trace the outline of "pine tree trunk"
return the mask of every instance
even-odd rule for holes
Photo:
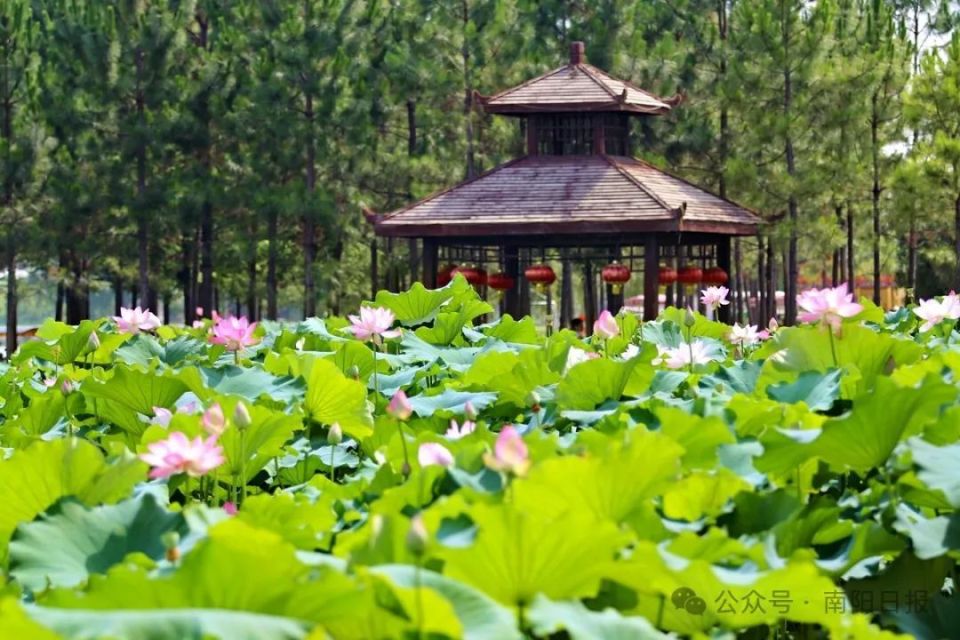
[[[881,193],[880,180],[878,133],[879,124],[878,97],[874,92],[871,103],[871,134],[872,156],[872,211],[873,233],[873,301],[875,305],[880,305],[880,271],[881,267],[880,244],[881,235],[880,220],[880,197]]]
[[[279,214],[275,208],[271,208],[268,217],[268,257],[266,282],[267,292],[267,318],[270,320],[276,320],[278,316],[277,297],[278,290],[277,273],[278,243],[278,220]]]
[[[955,201],[955,242],[956,264],[956,273],[954,283],[954,290],[960,291],[960,193],[957,194]]]
[[[180,283],[182,288],[184,309],[183,312],[184,324],[190,326],[196,317],[195,309],[197,305],[194,296],[194,287],[195,275],[193,269],[193,245],[189,234],[185,231],[182,235],[181,242],[181,264]]]
[[[473,109],[473,88],[470,70],[470,52],[468,38],[468,30],[470,19],[470,11],[469,0],[461,0],[462,12],[463,30],[462,34],[463,40],[461,52],[463,65],[464,91],[464,110],[466,145],[466,165],[465,174],[467,179],[473,178],[476,174],[476,170],[472,113]]]
[[[65,295],[65,286],[63,281],[61,278],[57,283],[55,299],[55,306],[54,317],[55,321],[59,322],[63,321],[63,311]]]
[[[847,247],[846,252],[848,288],[851,293],[855,293],[856,281],[856,268],[854,243],[855,235],[852,203],[848,202],[846,206],[846,214],[847,222],[846,226],[847,234]]]
[[[149,227],[146,212],[146,189],[147,159],[146,140],[144,131],[146,127],[145,98],[142,85],[144,69],[144,52],[139,46],[135,53],[136,77],[136,95],[135,99],[138,123],[141,129],[140,138],[136,151],[136,202],[137,230],[138,262],[138,302],[141,307],[147,307],[149,303],[150,272],[149,253]]]
[[[757,237],[758,243],[757,266],[757,285],[758,299],[756,309],[758,320],[758,324],[762,323],[766,324],[768,307],[767,298],[767,290],[765,285],[766,279],[766,259],[765,238],[761,235]]]
[[[8,358],[16,351],[18,340],[17,335],[18,313],[18,295],[16,277],[16,255],[17,251],[16,231],[18,222],[13,215],[12,207],[13,203],[13,174],[8,170],[4,186],[3,202],[4,207],[9,215],[7,222],[6,255],[7,288],[6,293],[6,353]],[[2,135],[8,155],[12,147],[12,121],[14,105],[10,95],[11,89],[7,86],[8,76],[4,73],[4,93]]]
[[[122,307],[124,306],[124,302],[123,295],[124,297],[123,281],[118,275],[114,280],[113,286],[114,294],[114,316],[120,316]]]
[[[908,259],[907,282],[907,287],[909,294],[909,298],[906,302],[913,302],[916,300],[917,272],[917,243],[916,220],[915,215],[912,211],[909,216],[908,245]]]
[[[214,277],[214,235],[215,231],[214,208],[206,189],[200,211],[199,264],[200,280],[196,301],[198,306],[202,307],[204,316],[209,318],[217,307]],[[204,132],[205,145],[200,151],[200,159],[204,180],[208,182],[213,180],[212,164],[213,158],[210,106],[209,98],[205,95],[201,98],[198,108]],[[209,20],[206,15],[199,10],[195,17],[199,29],[196,40],[200,55],[204,56],[208,55]]]
[[[792,18],[785,13],[781,17],[781,30],[784,49],[783,86],[783,113],[785,126],[784,141],[784,149],[787,173],[792,181],[796,176],[795,155],[791,126],[793,106],[793,81],[791,65],[793,61],[789,48],[792,36],[790,29]],[[795,323],[797,318],[796,285],[798,277],[798,204],[794,185],[791,184],[788,200],[789,234],[787,251],[786,278],[784,289],[785,296],[784,319],[787,324],[791,325]],[[774,310],[777,309],[774,295]],[[790,9],[780,8],[785,12]]]
[[[6,302],[7,315],[6,320],[6,353],[8,358],[16,351],[18,344],[17,330],[18,318],[18,296],[16,276],[16,245],[15,230],[12,225],[7,231],[6,264],[7,279]],[[9,191],[5,198],[12,200],[12,195]]]
[[[254,228],[251,238],[247,259],[247,288],[246,297],[247,317],[251,322],[257,320],[257,237]]]
[[[304,287],[303,313],[305,318],[316,316],[316,297],[314,268],[316,248],[316,228],[313,209],[314,203],[313,198],[316,186],[315,145],[313,128],[314,114],[313,95],[308,92],[305,98],[305,116],[307,124],[305,183],[307,198],[309,203],[305,211],[303,219]]]
[[[776,281],[776,265],[774,245],[771,239],[767,244],[766,269],[767,269],[765,282],[767,290],[767,301],[768,307],[765,314],[767,318],[778,316],[778,309],[776,293],[777,292]]]

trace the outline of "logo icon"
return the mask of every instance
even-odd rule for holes
[[[705,600],[699,597],[694,590],[688,587],[679,587],[671,594],[671,601],[677,609],[684,609],[689,613],[695,615],[702,615],[706,608],[706,604]]]

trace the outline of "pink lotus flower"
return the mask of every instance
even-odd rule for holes
[[[237,352],[247,346],[257,344],[260,340],[254,336],[257,323],[249,323],[246,317],[238,318],[231,316],[226,318],[218,318],[213,328],[213,334],[210,338],[210,343],[224,345],[228,351]]]
[[[706,364],[713,360],[708,344],[701,340],[694,340],[689,344],[683,344],[675,348],[658,347],[660,352],[651,364],[664,364],[671,369],[677,369]]]
[[[798,319],[803,322],[812,323],[822,323],[830,326],[834,332],[839,330],[843,319],[855,316],[863,310],[862,305],[853,301],[853,295],[849,293],[846,283],[834,288],[810,289],[797,295],[797,304],[803,311],[798,314]]]
[[[166,408],[153,406],[153,413],[154,415],[150,422],[153,424],[166,428],[169,424],[173,416],[173,412]]]
[[[451,419],[449,427],[445,433],[445,437],[452,440],[457,440],[466,436],[474,432],[476,428],[476,424],[470,420],[465,420],[462,425],[459,425],[455,419]]]
[[[348,316],[352,324],[344,330],[349,332],[362,341],[372,340],[374,344],[379,346],[383,340],[397,337],[401,335],[400,330],[390,330],[396,318],[391,310],[381,307],[374,308],[366,307],[361,307],[359,316],[355,315]]]
[[[615,317],[611,314],[609,310],[604,310],[597,319],[593,326],[593,331],[594,335],[599,336],[604,339],[609,339],[619,335],[620,330]]]
[[[700,299],[707,309],[714,311],[721,306],[730,304],[727,298],[729,293],[729,289],[723,286],[711,286],[702,290]]]
[[[497,438],[492,455],[488,453],[484,455],[484,463],[490,468],[520,476],[525,475],[531,464],[527,447],[522,437],[513,426],[508,425],[503,427]]]
[[[198,436],[191,441],[183,432],[173,432],[167,439],[151,443],[148,447],[148,452],[140,455],[140,459],[154,468],[149,473],[149,478],[161,478],[184,472],[192,477],[200,477],[224,463],[223,449],[217,442],[216,436],[210,436],[205,440]]]
[[[226,427],[226,419],[221,406],[217,403],[213,403],[203,414],[201,421],[204,428],[208,434],[215,436],[222,434]]]
[[[142,309],[139,306],[133,309],[121,308],[120,315],[113,318],[121,332],[135,335],[143,331],[151,331],[160,327],[162,324],[158,317],[147,309]]]
[[[422,468],[432,465],[437,465],[445,468],[453,466],[454,462],[454,456],[448,449],[441,444],[437,443],[422,443],[418,450],[418,461]]]
[[[568,350],[564,368],[564,374],[578,364],[601,357],[598,353],[588,351],[575,347],[571,346]]]
[[[223,509],[226,514],[230,516],[235,516],[238,512],[236,504],[231,501],[228,501],[223,504]]]
[[[386,410],[389,415],[401,421],[406,421],[412,414],[413,410],[405,393],[402,389],[398,389],[391,399]]]
[[[960,316],[960,300],[954,292],[952,292],[939,301],[935,299],[923,300],[921,299],[918,306],[913,309],[914,314],[925,322],[919,327],[920,332],[927,332],[946,320],[956,321]]]

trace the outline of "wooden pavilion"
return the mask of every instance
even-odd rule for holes
[[[631,119],[666,114],[680,102],[679,97],[663,99],[586,63],[583,42],[574,42],[568,64],[489,98],[476,93],[477,101],[487,113],[516,117],[526,138],[526,155],[388,214],[367,214],[378,236],[422,239],[422,281],[428,286],[441,284],[451,265],[467,266],[468,280],[504,290],[502,310],[516,316],[529,312],[529,280],[547,282],[553,273],[550,262],[562,264],[561,323],[569,321],[572,310],[571,262],[584,266],[584,295],[587,323],[593,320],[597,296],[596,267],[611,262],[602,272],[608,285],[605,306],[616,312],[624,302],[616,281],[642,271],[644,319],[658,316],[660,286],[666,286],[666,301],[683,304],[683,291],[675,277],[697,287],[704,273],[721,274],[720,282],[730,270],[730,237],[755,235],[760,219],[747,209],[631,156]],[[552,302],[547,288],[548,315]]]

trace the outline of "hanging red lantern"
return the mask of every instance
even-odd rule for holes
[[[662,286],[669,286],[677,281],[678,275],[676,269],[668,266],[660,266],[658,274],[658,283]]]
[[[471,286],[481,286],[487,283],[487,273],[482,269],[471,267],[456,267],[451,272],[451,277],[458,275],[462,275]]]
[[[602,269],[601,275],[604,282],[612,286],[612,290],[613,294],[617,295],[621,293],[624,284],[630,280],[631,276],[631,272],[628,266],[615,262],[613,262]]]
[[[723,285],[727,283],[729,279],[727,272],[723,269],[717,266],[713,266],[703,271],[702,280],[703,284],[708,285]]]
[[[535,285],[536,290],[541,293],[556,281],[556,274],[549,265],[541,264],[531,266],[526,269],[524,274],[527,280]]]
[[[677,281],[684,285],[695,285],[699,283],[703,280],[703,270],[697,267],[686,266],[680,268],[677,273]]]
[[[458,266],[454,264],[449,264],[441,268],[437,273],[437,287],[443,287],[450,283],[452,279],[452,273]]]
[[[515,285],[515,279],[511,276],[502,272],[498,272],[488,276],[487,281],[488,286],[498,291],[501,295],[506,291],[513,289]]]

